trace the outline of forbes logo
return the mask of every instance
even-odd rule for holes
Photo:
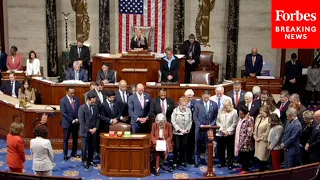
[[[299,10],[297,10],[293,13],[287,13],[283,10],[275,10],[276,14],[276,18],[275,21],[316,21],[317,19],[317,14],[315,13],[304,13],[304,14],[299,12]]]

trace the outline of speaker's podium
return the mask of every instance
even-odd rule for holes
[[[101,174],[106,176],[127,177],[144,177],[150,175],[150,156],[151,138],[150,134],[132,134],[127,137],[118,137],[116,134],[113,138],[108,134],[102,133],[100,134],[101,142],[100,144],[101,148]]]
[[[204,131],[207,131],[208,143],[207,147],[208,149],[208,155],[207,168],[207,172],[204,173],[204,176],[207,177],[212,177],[217,175],[213,172],[213,160],[214,146],[213,142],[215,134],[216,129],[220,129],[219,128],[218,126],[207,125],[203,125],[205,126],[201,126],[200,129]]]

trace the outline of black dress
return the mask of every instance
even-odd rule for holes
[[[131,40],[130,47],[132,49],[139,48],[143,48],[143,50],[147,50],[148,49],[148,45],[146,37],[143,37],[143,39],[141,42],[140,38],[135,39],[135,38],[134,36]]]

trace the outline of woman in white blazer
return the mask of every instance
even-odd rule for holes
[[[227,147],[227,163],[229,170],[233,169],[232,163],[233,164],[234,153],[235,135],[235,131],[238,121],[238,117],[237,110],[233,108],[232,100],[226,99],[222,102],[223,106],[223,107],[218,113],[216,124],[220,127],[216,134],[217,148],[217,152],[219,160],[220,165],[218,167],[220,168],[226,166],[225,154],[225,150]]]
[[[37,126],[36,126],[33,132],[36,137],[30,141],[30,149],[33,161],[33,164],[32,169],[34,170],[35,174],[43,176],[52,176],[53,162],[53,151],[50,140],[46,139],[45,139],[48,135],[48,129],[46,125],[41,124]]]
[[[26,74],[27,76],[34,75],[41,75],[40,68],[40,61],[41,60],[37,59],[37,55],[36,55],[35,51],[30,51],[29,54],[29,58],[27,59],[26,66]]]

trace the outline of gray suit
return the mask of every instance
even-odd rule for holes
[[[320,91],[320,70],[318,69],[312,69],[312,68],[310,65],[308,68],[308,72],[307,76],[308,78],[305,89],[308,91]]]
[[[53,151],[50,140],[39,137],[36,137],[30,141],[30,149],[33,161],[33,165],[32,168],[38,175],[38,172],[45,172],[44,174],[48,176],[50,176],[52,175],[53,163]]]
[[[235,109],[237,109],[237,106],[235,104],[236,102],[235,97],[234,90],[232,90],[228,92],[227,95],[228,96],[232,99],[232,103],[233,103]],[[242,101],[244,101],[244,94],[247,92],[241,89],[238,95],[239,97],[238,104]]]
[[[114,83],[115,81],[115,72],[112,70],[108,70],[106,74],[101,70],[99,70],[97,74],[97,78],[95,79],[103,81],[104,80],[108,80],[110,84],[111,83]]]

